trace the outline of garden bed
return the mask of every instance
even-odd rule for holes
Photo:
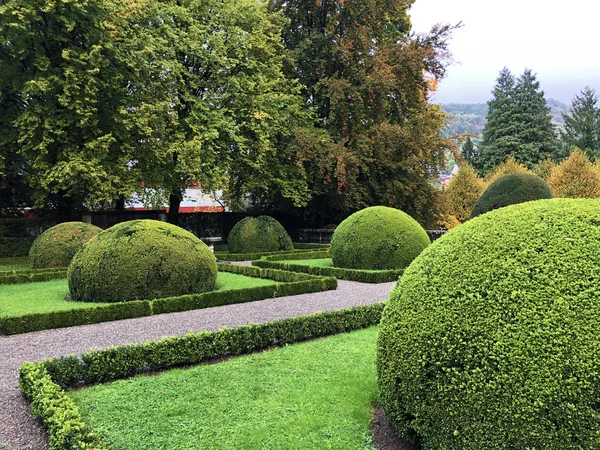
[[[370,416],[377,396],[374,360],[376,333],[375,328],[356,334],[339,336],[333,340],[322,340],[210,366],[200,366],[187,371],[166,372],[156,377],[142,377],[68,394],[63,390],[128,378],[137,375],[210,361],[222,357],[247,354],[277,346],[369,327],[378,324],[384,304],[372,305],[267,323],[184,336],[90,352],[78,358],[73,356],[22,365],[20,369],[20,388],[49,432],[51,448],[87,448],[106,449],[111,443],[125,448],[189,448],[195,442],[202,442],[204,448],[246,448],[268,443],[274,448],[348,448],[360,448],[368,445]],[[132,431],[122,436],[111,435],[110,428],[121,420],[105,410],[113,394],[120,414],[127,412],[131,423],[121,428]],[[170,440],[189,432],[195,437],[179,447]],[[152,443],[145,439],[135,444],[136,434],[152,438]],[[111,424],[103,424],[97,419],[109,416]],[[142,412],[147,407],[153,408],[151,415]],[[138,393],[132,396],[128,394],[130,387]],[[166,386],[175,381],[178,389]]]
[[[266,256],[252,262],[253,266],[305,273],[315,275],[335,277],[339,279],[369,283],[379,283],[395,281],[402,275],[404,269],[390,270],[371,270],[349,269],[334,267],[328,251],[319,250],[321,251],[309,251],[292,255],[276,255]]]
[[[294,250],[271,252],[243,253],[230,253],[227,249],[227,245],[223,244],[215,247],[215,256],[218,260],[227,261],[249,261],[261,258],[265,256],[286,255],[291,257],[307,252],[312,252],[316,250],[323,250],[329,248],[329,244],[318,244],[298,243],[294,243]]]
[[[218,290],[203,293],[149,300],[140,300],[117,303],[94,303],[68,302],[63,300],[68,292],[65,279],[44,283],[30,283],[13,286],[2,286],[0,292],[0,335],[16,334],[47,329],[65,327],[189,310],[260,300],[277,297],[335,289],[337,285],[336,278],[314,276],[283,271],[224,264],[218,264],[222,284]],[[41,298],[48,302],[37,301]]]

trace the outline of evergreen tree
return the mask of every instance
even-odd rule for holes
[[[586,152],[591,161],[595,161],[600,155],[600,111],[599,98],[594,89],[587,87],[573,99],[570,113],[562,114],[565,122],[564,130],[561,130],[561,137],[565,145],[569,149],[575,147],[582,149]]]
[[[468,162],[472,166],[475,161],[476,161],[478,154],[477,150],[471,138],[467,136],[467,139],[463,145],[461,150],[462,156],[466,162]]]
[[[548,157],[557,158],[559,151],[558,143],[543,92],[539,88],[539,84],[534,74],[527,69],[517,81],[508,69],[504,68],[501,72],[493,92],[494,96],[488,103],[489,108],[486,127],[484,128],[482,141],[479,146],[480,154],[476,166],[481,172],[486,173],[505,161],[510,155],[517,161],[530,168]]]

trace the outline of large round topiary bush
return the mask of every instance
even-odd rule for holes
[[[30,248],[29,257],[30,266],[34,269],[60,267],[68,267],[74,255],[91,239],[102,231],[101,228],[82,222],[65,222],[52,227],[45,231],[35,240]]]
[[[229,233],[227,242],[229,251],[233,253],[246,253],[269,252],[293,250],[293,242],[283,226],[279,222],[273,218],[268,216],[259,216],[257,217],[247,217],[238,222]]]
[[[203,242],[191,233],[174,225],[154,220],[134,220],[118,224],[104,231],[91,241],[75,255],[68,271],[68,282],[72,300],[95,302],[110,302],[158,298],[209,291],[215,288],[217,269],[216,261],[213,253]]]
[[[425,230],[409,215],[397,209],[381,206],[377,206],[364,209],[353,214],[344,220],[335,230],[331,241],[330,252],[335,267],[355,269],[372,270],[401,269],[407,267],[418,254],[429,245],[430,240]]]
[[[472,218],[496,209],[514,204],[522,203],[535,200],[548,199],[553,198],[552,191],[543,179],[533,174],[515,172],[506,174],[502,176],[492,183],[483,193],[474,206],[470,216]]]
[[[420,440],[424,449],[600,449],[600,307],[600,202],[596,200],[553,199],[514,205],[480,216],[451,231],[433,244],[413,261],[391,293],[381,321],[377,353],[377,367],[381,401],[388,416],[402,435]]]

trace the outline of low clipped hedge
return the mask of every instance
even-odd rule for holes
[[[379,283],[397,281],[405,269],[372,271],[356,269],[347,269],[335,267],[322,267],[280,262],[283,260],[300,260],[329,258],[329,253],[326,249],[325,251],[319,251],[299,253],[292,255],[281,255],[267,256],[252,262],[253,266],[299,272],[323,276],[334,277],[338,279],[368,283]]]
[[[600,449],[600,373],[598,362],[600,351],[600,298],[598,291],[600,280],[600,203],[596,200],[552,199],[513,205],[487,213],[465,223],[438,240],[414,260],[390,295],[381,323],[377,354],[377,367],[381,401],[388,416],[402,436],[418,441],[426,448],[470,449],[481,448],[506,449]]]
[[[1,272],[0,273],[0,285],[16,284],[47,281],[57,279],[63,279],[67,277],[67,268],[51,268],[49,269],[29,269]]]
[[[397,209],[381,206],[377,206],[364,209],[353,214],[346,219],[335,229],[331,243],[330,251],[334,267],[350,269],[377,270],[405,269],[419,253],[429,245],[430,241],[426,231],[409,215]]]
[[[227,241],[229,252],[233,254],[248,254],[266,252],[288,251],[294,249],[292,240],[282,225],[276,220],[268,216],[260,216],[256,217],[247,217],[240,221],[233,227],[228,236]]]
[[[217,267],[215,258],[208,246],[190,232],[171,224],[154,220],[132,220],[115,225],[101,233],[78,252],[69,266],[68,275],[69,290],[73,300],[88,302],[116,302],[177,296],[214,290],[216,285]]]
[[[485,213],[496,209],[514,204],[522,203],[535,200],[548,199],[553,198],[553,194],[547,183],[541,178],[533,174],[515,172],[506,174],[500,177],[487,188],[476,203],[469,217],[473,218]]]
[[[0,335],[10,335],[42,330],[67,327],[174,312],[206,308],[216,306],[254,301],[270,298],[331,290],[337,288],[337,279],[329,277],[321,277],[272,269],[224,264],[218,264],[219,271],[274,280],[280,282],[274,285],[263,286],[244,289],[216,291],[150,300],[140,300],[116,303],[109,305],[93,306],[63,311],[30,314],[14,317],[0,317]]]
[[[29,257],[30,265],[32,269],[67,267],[75,255],[87,242],[100,233],[102,229],[93,225],[82,222],[65,222],[54,226],[43,232],[33,243],[29,252]]]
[[[218,251],[214,253],[217,260],[226,261],[250,261],[259,259],[263,257],[268,256],[284,255],[288,259],[307,252],[312,252],[316,250],[313,248],[307,248],[305,249],[297,249],[286,251],[269,252],[247,253],[240,253],[240,254],[225,252],[218,252]]]
[[[79,358],[72,356],[32,363],[24,363],[19,370],[19,385],[23,394],[31,403],[32,410],[41,420],[48,431],[50,450],[107,450],[107,446],[82,419],[75,404],[64,392],[63,388],[78,387],[84,384],[100,383],[129,377],[148,372],[201,363],[228,356],[245,354],[315,338],[366,328],[378,324],[384,304],[366,306],[299,317],[258,325],[250,324],[234,329],[222,329],[216,332],[204,332],[178,337],[171,337],[161,340],[88,352]]]

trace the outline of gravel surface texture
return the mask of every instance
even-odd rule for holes
[[[339,280],[338,290],[270,299],[255,302],[117,321],[10,336],[0,336],[0,450],[30,449],[43,450],[48,448],[47,435],[22,397],[18,388],[18,367],[24,362],[35,361],[72,354],[80,354],[92,349],[100,349],[123,344],[139,342],[206,330],[216,330],[224,326],[233,327],[250,323],[263,323],[291,317],[379,302],[386,299],[394,283],[370,284]]]

